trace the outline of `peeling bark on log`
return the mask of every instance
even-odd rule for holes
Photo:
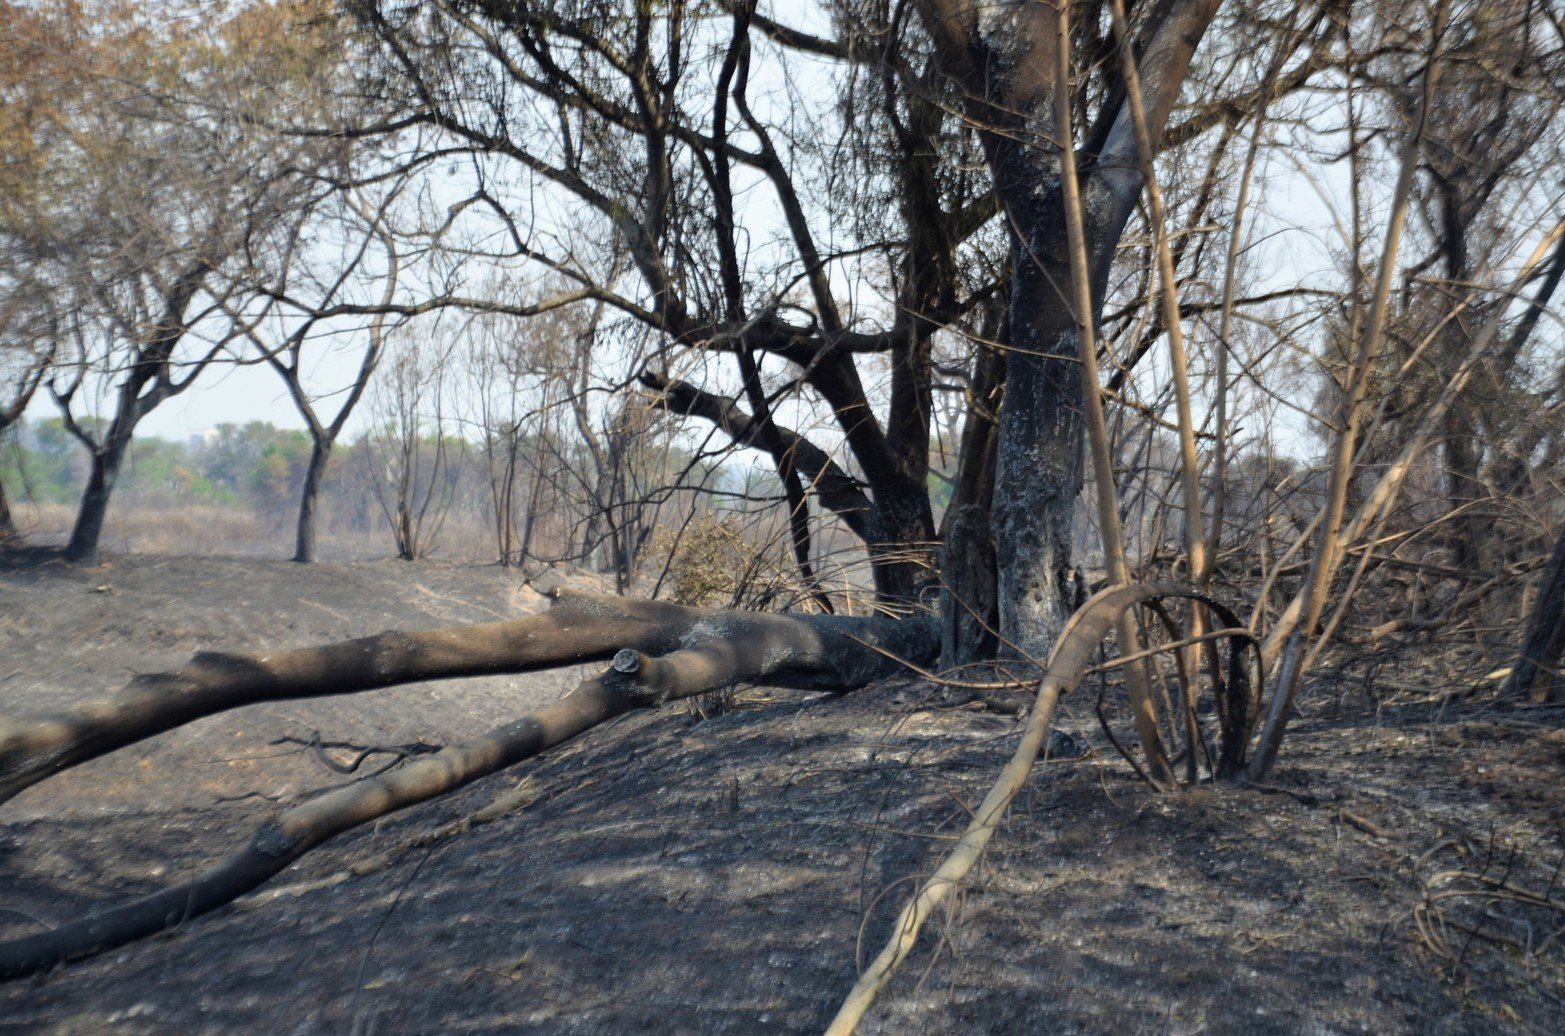
[[[403,679],[429,679],[433,667],[446,676],[566,663],[567,641],[585,629],[608,638],[607,624],[644,643],[673,644],[674,650],[658,658],[634,647],[619,649],[605,673],[586,681],[556,703],[462,745],[455,745],[378,777],[350,784],[273,816],[258,828],[247,846],[194,879],[49,931],[0,944],[0,980],[23,976],[181,925],[254,889],[314,847],[351,828],[456,789],[554,747],[618,715],[751,680],[784,687],[846,691],[902,671],[901,658],[923,665],[932,661],[936,639],[932,621],[708,611],[658,603],[573,594],[545,616],[508,640],[507,623],[421,634],[437,663],[401,655]],[[199,709],[226,700],[220,707],[304,693],[296,675],[340,652],[358,650],[364,641],[288,653],[298,666],[289,679],[243,683],[244,693],[182,688],[195,708],[165,709],[163,730],[209,712]],[[114,711],[141,693],[133,687],[104,714],[81,713],[103,744]],[[351,689],[342,678],[332,682],[338,692],[399,681],[363,672]],[[41,737],[47,723],[19,724]],[[470,644],[461,634],[477,631]],[[52,773],[70,764],[50,765]]]
[[[50,776],[85,761],[209,715],[260,702],[353,693],[417,681],[535,670],[606,659],[627,646],[653,655],[722,638],[727,631],[746,636],[765,631],[832,627],[825,617],[710,611],[657,602],[579,593],[561,593],[548,613],[502,622],[415,632],[393,631],[336,644],[252,654],[201,653],[173,672],[136,676],[117,694],[44,716],[0,720],[0,803]],[[891,623],[889,619],[841,619],[852,628]]]

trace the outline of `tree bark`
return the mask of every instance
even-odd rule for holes
[[[0,545],[17,538],[18,534],[3,482],[0,482]]]
[[[1044,658],[1058,637],[1065,620],[1075,501],[1083,486],[1083,428],[1081,371],[1074,358],[1076,333],[1055,286],[1069,284],[1069,269],[1056,265],[1052,271],[1039,270],[1024,256],[1013,282],[1013,352],[1008,361],[1006,402],[1002,411],[997,441],[994,513],[1000,623],[1006,637],[1023,652]]]
[[[873,505],[870,517],[871,540],[868,544],[868,554],[873,567],[878,597],[884,601],[906,604],[917,603],[934,580],[932,549],[934,545],[934,528],[928,488],[924,482],[899,477],[891,480],[882,479],[872,482]]]
[[[1047,191],[1018,190],[1006,205],[1013,218],[1011,344],[998,434],[994,510],[1000,622],[1003,635],[1025,653],[1043,659],[1056,641],[1072,606],[1071,551],[1075,502],[1084,484],[1083,384],[1073,307],[1061,293],[1072,281],[1057,174],[1042,157],[1002,145],[996,163],[998,182],[1047,183]],[[1094,321],[1098,316],[1116,244],[1132,209],[1089,178],[1083,185]]]
[[[1521,651],[1502,690],[1503,697],[1529,696],[1535,702],[1556,701],[1565,696],[1565,680],[1560,673],[1562,660],[1565,656],[1565,531],[1562,531],[1543,574]]]
[[[1010,347],[997,449],[994,515],[1001,634],[1022,654],[1044,659],[1060,634],[1068,610],[1072,514],[1082,482],[1083,400],[1074,305],[1062,291],[1072,283],[1061,174],[1062,148],[1076,149],[1074,132],[1051,110],[1060,42],[1055,35],[1065,14],[1059,6],[1004,3],[976,7],[956,0],[921,0],[919,6],[943,71],[963,87],[969,119],[979,133],[1011,241]],[[1096,323],[1115,250],[1143,185],[1136,158],[1140,146],[1121,97],[1111,91],[1081,159],[1081,214],[1092,310],[1081,321]],[[1144,145],[1155,153],[1194,53],[1222,0],[1176,0],[1158,7],[1143,29]]]
[[[951,514],[941,556],[941,570],[944,582],[941,604],[941,668],[950,670],[995,657],[999,645],[997,633],[999,622],[997,610],[995,549],[989,512],[977,505],[965,505]]]
[[[323,482],[333,444],[330,439],[312,438],[312,451],[302,487],[296,533],[296,547],[293,561],[301,563],[314,563],[317,558],[318,509],[321,486]]]
[[[1444,447],[1445,469],[1444,473],[1446,504],[1454,516],[1450,520],[1449,542],[1452,548],[1451,563],[1457,568],[1474,569],[1484,567],[1481,546],[1486,536],[1486,516],[1474,506],[1476,494],[1484,490],[1480,474],[1480,450],[1477,446],[1473,407],[1464,401],[1459,402],[1446,417],[1441,431]],[[1460,360],[1461,350],[1453,347],[1449,352],[1448,364],[1454,366]],[[1461,336],[1461,345],[1466,345],[1469,337]]]
[[[82,564],[95,564],[99,559],[100,542],[112,493],[131,440],[130,430],[120,433],[117,423],[100,447],[93,452],[90,476],[82,497],[70,539],[64,553],[66,560]]]

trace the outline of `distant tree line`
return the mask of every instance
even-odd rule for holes
[[[520,432],[506,442],[503,464],[497,465],[493,433],[470,440],[455,432],[403,428],[391,422],[347,440],[316,491],[314,505],[325,533],[410,559],[441,553],[486,558],[508,564],[575,562],[605,571],[636,562],[652,537],[657,500],[626,501],[614,522],[603,519],[590,495],[572,491],[569,464],[592,465],[580,450],[561,448]],[[255,515],[265,536],[285,543],[286,527],[297,518],[315,444],[307,430],[281,428],[263,420],[225,425],[180,441],[140,435],[128,447],[116,495],[116,508],[152,511],[203,506]],[[12,490],[14,519],[27,532],[27,504],[76,506],[91,476],[92,458],[59,417],[13,425],[0,449],[0,482]],[[462,530],[471,542],[453,543],[442,535],[449,524]],[[609,530],[635,524],[630,540],[616,540]],[[705,466],[715,490],[731,478]],[[736,491],[734,511],[742,511],[745,493]],[[517,535],[517,522],[530,526],[524,539]],[[648,485],[662,477],[645,473],[640,481]],[[689,464],[691,457],[676,455],[671,463]],[[591,475],[573,480],[590,485]]]

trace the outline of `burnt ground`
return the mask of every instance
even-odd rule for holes
[[[713,719],[683,705],[620,719],[543,758],[329,843],[245,900],[155,939],[0,988],[0,1030],[54,1032],[784,1032],[820,1030],[853,980],[856,955],[873,956],[914,874],[933,866],[1016,743],[1017,721],[909,680],[841,697],[749,690]],[[1317,679],[1271,789],[1207,788],[1172,797],[1147,793],[1095,730],[1088,700],[1070,702],[1064,718],[1086,753],[1041,765],[954,911],[938,921],[872,1011],[866,1032],[1563,1032],[1565,1020],[1565,717],[1558,710],[1500,707],[1437,656],[1412,654],[1347,679]],[[20,935],[189,874],[239,845],[276,801],[346,780],[287,737],[386,745],[449,743],[560,694],[578,673],[467,681],[241,709],[93,762],[0,805],[0,937]],[[542,599],[499,568],[371,563],[311,566],[205,558],[127,558],[85,573],[35,555],[0,562],[0,712],[32,711],[182,661],[194,650],[305,644],[377,631],[492,619],[542,607]]]

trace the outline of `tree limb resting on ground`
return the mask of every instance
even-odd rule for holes
[[[562,591],[547,613],[501,622],[414,632],[393,631],[324,646],[247,654],[202,653],[172,672],[136,676],[118,693],[47,715],[0,720],[0,802],[65,769],[202,717],[259,702],[353,693],[418,681],[501,673],[520,673],[606,659],[624,647],[656,655],[715,639],[730,629],[735,635],[836,630],[826,617],[707,611],[665,603]],[[878,630],[892,620],[848,618],[842,629]],[[788,686],[802,686],[805,674],[796,673]],[[823,677],[807,686],[824,688],[829,682]],[[847,666],[852,647],[838,663]]]
[[[549,613],[507,623],[368,638],[320,648],[251,656],[200,656],[175,674],[139,678],[119,696],[54,717],[6,724],[11,784],[19,788],[90,757],[222,709],[263,700],[359,690],[419,679],[560,665],[613,653],[613,665],[553,704],[479,737],[277,813],[258,827],[247,846],[192,880],[45,932],[0,944],[0,979],[23,976],[172,928],[254,889],[319,844],[356,826],[446,793],[554,747],[616,716],[750,680],[800,689],[850,690],[903,671],[901,659],[928,664],[938,645],[932,620],[726,612],[574,593],[561,599]],[[156,717],[147,721],[135,711],[144,707]]]

